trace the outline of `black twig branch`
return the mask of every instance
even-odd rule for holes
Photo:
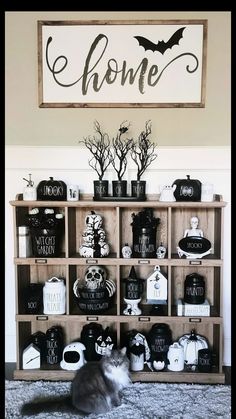
[[[127,139],[129,138],[124,139],[122,136],[127,132],[130,125],[129,123],[127,126],[127,121],[123,121],[120,125],[119,132],[114,139],[114,136],[112,139],[113,152],[113,156],[111,160],[112,165],[117,174],[118,180],[122,180],[122,176],[123,177],[127,167],[127,156],[132,147],[133,143],[133,139]]]
[[[110,148],[110,144],[109,134],[102,132],[99,122],[95,119],[94,125],[94,129],[98,136],[94,135],[91,139],[91,136],[86,137],[79,141],[84,144],[93,156],[88,162],[90,167],[95,170],[100,180],[102,180],[104,176],[106,170],[110,164],[112,159]]]
[[[137,141],[132,143],[131,153],[131,157],[137,166],[138,170],[137,171],[137,180],[140,180],[141,177],[146,170],[149,165],[157,158],[157,154],[154,152],[157,145],[150,141],[149,137],[151,133],[151,124],[150,120],[145,122],[145,131],[142,131],[139,136]]]

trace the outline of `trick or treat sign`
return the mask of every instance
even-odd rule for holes
[[[159,21],[153,20],[131,21],[99,21],[38,21],[39,92],[39,107],[205,107],[206,45],[207,31],[207,20],[183,20]]]

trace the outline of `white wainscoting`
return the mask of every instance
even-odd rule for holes
[[[93,180],[97,179],[96,173],[89,167],[88,162],[90,155],[86,148],[76,147],[70,147],[6,146],[5,159],[6,174],[5,179],[5,242],[6,251],[5,270],[6,274],[5,297],[6,301],[5,308],[5,346],[6,362],[16,362],[16,346],[15,339],[16,335],[15,318],[15,282],[13,258],[13,229],[12,208],[9,204],[9,200],[14,200],[17,194],[22,193],[26,182],[21,178],[28,177],[28,173],[32,173],[32,178],[36,185],[42,180],[53,176],[56,180],[61,179],[67,183],[78,184],[81,193],[93,193]],[[158,147],[157,152],[158,156],[142,178],[147,181],[147,194],[159,193],[159,186],[165,184],[172,184],[175,179],[185,178],[187,174],[194,179],[199,179],[202,183],[209,182],[214,184],[214,192],[221,195],[228,204],[225,209],[224,226],[224,239],[223,244],[224,255],[223,286],[224,346],[223,361],[226,366],[231,366],[231,204],[231,175],[230,158],[231,151],[230,147]],[[129,160],[127,171],[124,177],[129,182],[137,177],[134,162]],[[116,179],[114,170],[109,169],[106,174],[106,179],[111,181]]]

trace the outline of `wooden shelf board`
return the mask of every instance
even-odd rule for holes
[[[225,373],[206,373],[174,372],[146,372],[142,371],[140,372],[131,373],[131,378],[133,382],[141,381],[142,382],[161,382],[184,383],[195,383],[214,384],[218,383],[225,384]],[[38,380],[61,381],[69,381],[73,380],[76,372],[72,371],[65,371],[60,369],[50,370],[42,370],[39,369],[35,370],[15,370],[12,377],[16,380],[29,380],[34,381]]]

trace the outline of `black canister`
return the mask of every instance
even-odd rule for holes
[[[157,323],[152,326],[152,327],[148,334],[147,340],[151,351],[151,360],[153,361],[159,359],[160,353],[164,353],[165,355],[165,360],[167,363],[167,353],[169,349],[169,347],[172,343],[172,334],[168,324],[162,323]]]
[[[51,365],[58,364],[59,364],[62,359],[63,347],[63,335],[62,330],[60,326],[55,326],[47,330],[46,335],[46,363]]]
[[[26,314],[36,314],[43,313],[43,284],[37,283],[32,283],[27,286],[27,287],[24,294],[25,302],[25,310]]]
[[[129,277],[124,280],[125,282],[125,298],[128,299],[135,300],[133,299],[138,299],[140,298],[143,291],[143,280],[139,278],[137,278],[134,266],[132,266],[130,272]]]
[[[205,282],[203,276],[197,273],[193,273],[188,275],[187,275],[185,280],[184,287],[184,301],[185,303],[194,304],[200,304],[204,303],[205,299]]]
[[[131,223],[132,227],[133,235],[133,257],[138,258],[138,257],[143,258],[156,258],[156,238],[157,226],[161,220],[153,216],[153,208],[146,208],[137,214],[132,214],[133,222]]]
[[[97,323],[91,322],[91,323],[84,325],[82,330],[81,333],[81,342],[85,345],[86,349],[84,353],[86,361],[96,361],[100,359],[101,355],[96,352],[96,348],[95,347],[96,343],[96,339],[102,334],[103,330],[103,329],[102,325]]]
[[[212,352],[210,349],[206,348],[203,349],[199,349],[198,352],[198,369],[200,372],[204,372],[208,373],[211,372],[212,368]]]

